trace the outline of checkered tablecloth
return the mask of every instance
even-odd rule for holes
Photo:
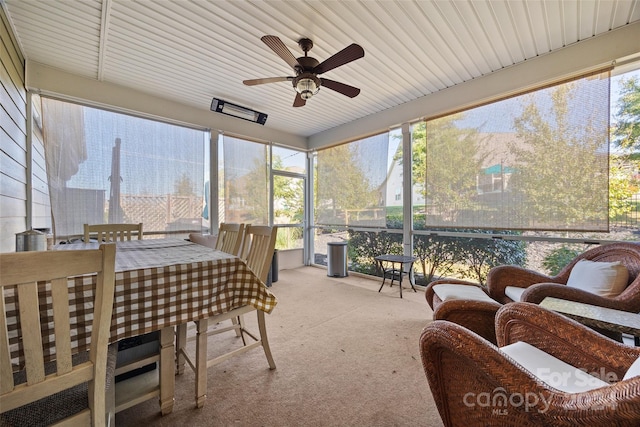
[[[114,305],[111,329],[111,342],[223,313],[245,305],[250,305],[267,313],[271,312],[277,303],[276,298],[239,258],[204,246],[178,239],[149,239],[117,243]],[[74,347],[79,351],[87,349],[91,331],[81,326],[87,316],[92,317],[91,297],[95,286],[95,275],[74,278],[69,284],[75,288],[70,302],[72,309],[71,318]],[[43,343],[47,349],[54,333],[47,322],[48,313],[42,313]],[[56,250],[67,250],[97,248],[97,243],[57,245]],[[7,295],[8,311],[17,312],[16,296]],[[44,298],[47,286],[43,284],[41,288]],[[49,356],[55,350],[49,349]]]

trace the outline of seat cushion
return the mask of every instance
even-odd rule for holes
[[[505,289],[505,295],[511,299],[513,301],[520,301],[522,295],[526,289],[526,288],[519,287],[513,286],[507,286]]]
[[[0,414],[0,427],[18,426],[23,427],[49,425],[63,420],[88,408],[88,383],[83,383],[71,388],[53,394],[28,404]],[[110,344],[108,350],[106,376],[106,390],[115,387],[114,378],[117,353],[117,344]],[[89,352],[84,352],[72,356],[72,365],[77,365],[89,361]],[[16,371],[14,375],[14,384],[20,384],[26,382],[26,371]],[[46,362],[44,374],[49,375],[56,371],[56,361]],[[106,407],[107,411],[111,408]]]
[[[640,376],[640,356],[629,368],[625,374],[622,380],[626,380],[637,376]]]
[[[601,296],[610,298],[619,295],[626,287],[628,283],[628,271],[626,267],[619,262],[596,262],[588,260],[580,260],[572,269],[567,282],[567,286],[578,288]]]
[[[474,286],[459,284],[438,284],[433,287],[434,292],[442,301],[453,300],[470,300],[481,301],[496,302],[479,288]]]
[[[568,393],[575,393],[584,392],[609,385],[608,383],[584,371],[550,355],[543,351],[527,343],[520,341],[500,348],[501,351],[513,359],[520,365],[536,377],[549,386]]]

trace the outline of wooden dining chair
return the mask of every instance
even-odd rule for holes
[[[112,413],[116,346],[108,344],[114,295],[115,244],[103,244],[96,250],[38,251],[0,254],[0,286],[2,293],[0,300],[0,395],[0,425],[48,425],[63,420],[75,425],[104,426]],[[91,331],[89,351],[73,355],[69,300],[73,298],[69,293],[69,277],[98,274],[93,303],[93,321],[80,326]],[[40,317],[48,312],[53,320],[51,345],[55,347],[55,355],[50,356],[44,351]],[[17,320],[20,326],[17,330],[10,328]]]
[[[195,358],[186,351],[187,331],[186,325],[181,325],[177,328],[178,356],[178,374],[183,369],[184,361],[193,369],[196,375],[196,389],[195,398],[197,407],[202,407],[206,398],[207,384],[207,369],[235,356],[259,346],[263,347],[270,369],[275,369],[276,365],[272,356],[267,337],[265,313],[250,305],[246,305],[222,314],[196,321],[197,336],[190,338],[196,340]],[[277,226],[270,227],[248,225],[245,230],[241,257],[252,272],[264,283],[267,278],[274,252],[277,233]],[[243,346],[230,351],[211,359],[207,357],[207,337],[229,331],[234,331],[242,338]],[[248,331],[242,316],[253,311],[257,312],[258,334]],[[220,327],[219,323],[230,319],[234,321],[231,326]],[[254,342],[247,343],[245,336],[250,337]],[[209,325],[217,325],[215,329],[209,330]]]
[[[245,231],[241,257],[254,274],[260,279],[262,283],[266,283],[273,258],[274,253],[278,227],[248,225]],[[266,329],[263,330],[264,324],[264,312],[257,310],[258,322],[260,330],[260,340],[247,331],[243,318],[241,313],[233,323],[238,325],[237,329],[246,347],[245,333],[256,341],[261,341],[263,347],[271,369],[275,369],[275,364],[272,357],[266,334]]]
[[[138,240],[142,240],[143,236],[143,226],[142,222],[137,224],[84,224],[84,242],[89,242],[91,237],[95,237],[99,243],[107,242],[126,241],[131,241],[136,235]]]
[[[245,224],[241,223],[221,223],[219,229],[215,249],[225,252],[232,255],[239,256],[242,248],[245,229]]]
[[[266,226],[246,225],[240,258],[244,260],[257,277],[264,283],[266,283],[273,256],[277,234],[277,226],[270,227]]]

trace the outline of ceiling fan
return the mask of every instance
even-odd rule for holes
[[[313,42],[307,38],[300,39],[298,44],[304,52],[304,57],[295,58],[278,36],[266,35],[260,39],[294,69],[296,76],[264,78],[260,79],[244,80],[244,84],[249,86],[286,81],[291,81],[297,93],[293,104],[294,108],[306,105],[306,100],[317,94],[321,86],[327,87],[344,95],[353,98],[360,93],[360,89],[349,85],[325,78],[319,78],[318,75],[363,57],[365,52],[362,47],[356,44],[352,44],[320,63],[314,58],[307,56],[308,51],[313,47]]]

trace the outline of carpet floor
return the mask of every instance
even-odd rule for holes
[[[262,348],[257,348],[208,369],[207,399],[203,408],[197,409],[194,403],[194,373],[187,367],[184,374],[176,377],[175,405],[172,414],[160,416],[157,399],[150,400],[116,414],[117,426],[437,426],[442,426],[421,364],[418,341],[422,328],[431,321],[432,313],[425,300],[423,291],[414,292],[405,286],[401,300],[397,284],[390,288],[387,283],[379,294],[380,281],[354,276],[343,278],[326,277],[326,270],[313,267],[304,267],[279,272],[279,280],[270,288],[279,300],[272,314],[266,316],[269,342],[278,369],[270,370]],[[241,341],[232,331],[209,338],[209,357],[223,349],[241,346]],[[245,320],[250,327],[256,325],[255,314],[251,313]]]

